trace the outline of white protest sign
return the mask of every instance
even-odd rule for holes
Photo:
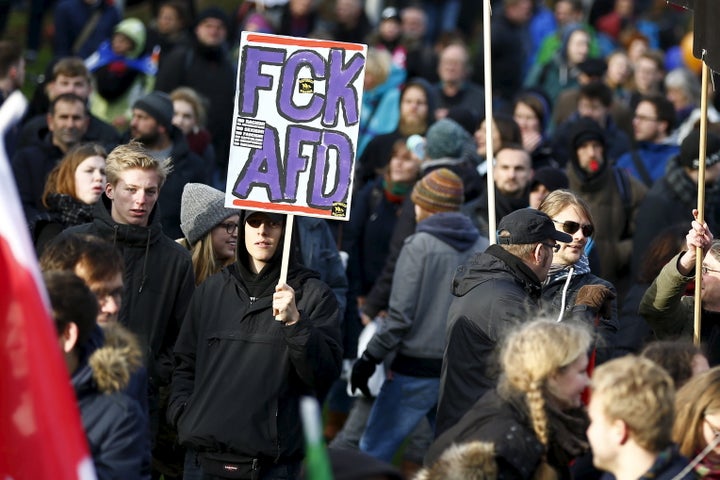
[[[229,207],[347,220],[349,216],[367,47],[359,44],[243,32],[241,38],[225,205]]]

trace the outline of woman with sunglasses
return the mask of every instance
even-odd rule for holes
[[[239,218],[239,211],[224,207],[225,197],[222,192],[206,185],[197,183],[189,183],[184,186],[181,202],[181,224],[179,225],[185,237],[176,241],[191,251],[196,286],[200,284],[211,275],[234,262],[237,245]]]
[[[180,443],[189,449],[185,464],[185,478],[256,478],[264,480],[297,478],[304,453],[304,446],[299,407],[300,396],[323,396],[340,373],[342,358],[338,303],[331,289],[318,278],[319,274],[302,266],[290,252],[286,283],[279,284],[285,231],[285,215],[257,211],[241,211],[237,236],[237,260],[198,286],[191,300],[175,346],[175,365],[167,417],[177,430]]]
[[[693,470],[697,478],[713,479],[720,478],[720,367],[715,367],[690,379],[677,392],[675,402],[676,416],[673,429],[673,441],[678,445],[680,453],[689,459],[698,461]]]
[[[601,340],[597,347],[597,363],[601,363],[611,357],[615,334],[618,328],[617,304],[615,287],[609,282],[591,273],[590,267],[586,253],[586,248],[594,232],[594,227],[590,210],[586,202],[569,190],[555,190],[547,196],[538,209],[549,215],[558,231],[562,231],[572,236],[572,241],[568,243],[558,242],[549,273],[543,285],[543,296],[544,305],[559,321],[572,316],[575,311],[584,309],[578,305],[578,294],[583,286],[598,285],[604,287],[605,302],[597,301],[594,306],[601,311],[594,323]]]

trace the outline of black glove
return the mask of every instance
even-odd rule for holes
[[[584,305],[592,309],[604,318],[610,318],[612,301],[617,296],[608,287],[601,285],[586,285],[580,288],[576,296],[575,303],[577,305]]]
[[[362,356],[355,361],[351,374],[351,390],[354,394],[356,390],[359,390],[365,397],[372,398],[368,385],[369,378],[375,373],[376,367],[379,361],[373,357],[366,351],[365,351]]]

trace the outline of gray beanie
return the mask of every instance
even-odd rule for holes
[[[428,130],[426,136],[426,156],[430,159],[438,159],[447,157],[452,158],[460,158],[465,150],[468,143],[472,141],[472,136],[457,122],[448,118],[444,118],[434,123]]]
[[[240,211],[224,207],[225,197],[224,193],[207,185],[196,183],[189,183],[184,186],[182,195],[180,216],[181,220],[180,228],[190,245],[194,244],[225,219],[233,215],[239,215]]]
[[[139,99],[134,103],[132,108],[142,110],[155,119],[159,123],[164,126],[169,134],[172,128],[172,121],[174,112],[172,100],[166,93],[158,91],[154,91]]]

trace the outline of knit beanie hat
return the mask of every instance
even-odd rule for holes
[[[573,152],[583,144],[589,141],[594,140],[605,146],[605,138],[603,130],[597,122],[588,117],[582,117],[574,123],[571,129],[571,146]]]
[[[472,137],[460,124],[453,120],[447,118],[443,118],[432,125],[428,130],[426,136],[426,154],[429,159],[438,159],[447,157],[452,158],[460,158],[465,150],[465,147],[468,142],[472,142]]]
[[[700,133],[698,129],[693,129],[683,140],[680,147],[679,162],[681,166],[693,169],[698,169],[700,163],[699,159],[700,155],[699,151]],[[720,137],[711,132],[707,132],[706,151],[706,167],[712,166],[720,161]]]
[[[238,215],[240,211],[224,207],[225,197],[224,193],[212,187],[198,183],[189,183],[184,186],[181,201],[181,210],[180,214],[181,222],[180,227],[189,244],[193,245],[225,219],[233,215]]]
[[[412,192],[411,197],[412,202],[427,211],[432,213],[459,211],[460,208],[464,201],[464,187],[462,179],[450,170],[446,168],[441,168],[432,171],[417,182]]]
[[[174,112],[172,101],[168,94],[158,91],[154,91],[139,99],[133,104],[133,108],[141,110],[145,112],[152,117],[159,123],[164,126],[169,133],[172,129],[172,120]]]

